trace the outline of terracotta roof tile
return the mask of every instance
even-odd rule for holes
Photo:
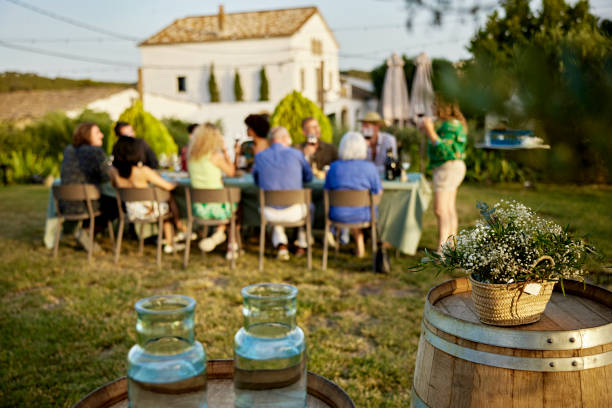
[[[319,11],[316,7],[299,8],[233,13],[223,13],[223,29],[219,27],[219,15],[214,15],[194,17],[187,17],[178,19],[171,24],[141,43],[140,45],[154,45],[193,42],[203,42],[291,36],[312,16]]]

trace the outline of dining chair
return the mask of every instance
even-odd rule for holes
[[[263,272],[264,255],[266,231],[266,225],[289,227],[299,227],[306,226],[307,248],[307,267],[310,271],[312,267],[311,227],[310,205],[312,200],[311,193],[311,189],[289,190],[265,190],[259,189],[260,216],[259,271]],[[264,210],[265,206],[285,207],[291,206],[296,204],[302,204],[306,205],[306,214],[304,218],[294,222],[273,222],[266,219]]]
[[[171,217],[170,211],[164,214],[161,213],[161,204],[169,201],[171,193],[169,191],[154,187],[149,188],[120,188],[116,189],[116,196],[119,213],[119,225],[117,242],[115,250],[115,258],[114,262],[118,263],[120,254],[123,234],[127,215],[123,208],[122,202],[125,203],[143,201],[157,204],[157,211],[146,218],[127,220],[130,222],[140,225],[139,242],[139,248],[138,253],[142,256],[144,245],[144,225],[147,224],[157,223],[158,227],[157,248],[157,265],[161,268],[161,258],[163,238],[163,222]]]
[[[337,260],[340,244],[339,236],[341,227],[350,229],[359,228],[371,228],[372,250],[372,266],[374,273],[376,269],[375,265],[377,246],[377,236],[376,213],[375,207],[381,202],[382,193],[374,194],[369,190],[330,190],[324,189],[325,226],[324,241],[322,264],[322,270],[327,270],[328,246],[329,246],[328,235],[333,225],[336,229],[336,233],[335,260]],[[353,207],[369,207],[370,211],[371,221],[356,223],[343,223],[331,220],[329,214],[330,206]]]
[[[236,217],[237,205],[234,209],[234,203],[239,203],[241,196],[241,190],[237,188],[211,189],[205,189],[185,188],[186,206],[188,219],[187,222],[187,237],[192,237],[194,223],[199,224],[204,226],[204,236],[207,236],[208,226],[230,225],[229,237],[230,236],[229,242],[235,243],[240,250],[240,240],[236,231]],[[230,219],[204,219],[193,215],[192,207],[192,203],[230,203],[232,209]],[[184,256],[183,266],[187,267],[189,260],[191,239],[188,238],[186,244]],[[233,270],[235,266],[235,257],[231,257],[230,265]]]
[[[88,261],[91,262],[94,248],[94,237],[95,217],[101,215],[101,210],[93,210],[93,201],[100,199],[100,192],[96,186],[91,184],[73,184],[54,186],[52,188],[54,202],[57,213],[58,223],[54,245],[53,256],[57,257],[61,231],[62,231],[64,220],[77,221],[89,220],[89,238],[91,241],[88,250]],[[60,201],[67,202],[84,202],[86,206],[86,210],[78,213],[62,213],[60,205]],[[114,245],[114,235],[111,221],[109,219],[108,224],[111,245]]]

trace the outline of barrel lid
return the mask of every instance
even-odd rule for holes
[[[596,286],[573,281],[564,281],[565,297],[560,291],[560,285],[556,285],[553,295],[540,321],[532,324],[508,328],[485,325],[479,321],[471,297],[471,286],[467,277],[445,282],[431,289],[426,298],[424,319],[439,330],[464,339],[495,346],[531,350],[566,350],[590,348],[610,343],[612,338],[612,292]]]

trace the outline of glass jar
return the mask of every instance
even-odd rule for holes
[[[128,355],[128,391],[129,407],[136,408],[178,407],[183,408],[207,408],[206,379],[206,358],[204,349],[200,343],[194,339],[194,318],[195,300],[189,297],[178,295],[164,295],[151,297],[140,300],[136,303],[138,344],[133,346]]]
[[[234,388],[236,408],[256,407],[283,408],[304,408],[306,404],[307,371],[306,366],[306,346],[304,333],[296,324],[296,314],[297,310],[296,299],[298,290],[293,285],[265,283],[248,286],[242,289],[244,325],[235,335],[234,350]]]

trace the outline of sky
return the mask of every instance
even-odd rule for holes
[[[51,77],[88,78],[97,80],[135,82],[140,58],[137,44],[180,17],[216,14],[220,3],[224,5],[225,13],[316,5],[334,33],[340,45],[340,70],[354,69],[370,70],[380,64],[393,52],[414,56],[423,51],[435,58],[440,57],[455,61],[470,57],[466,47],[475,31],[486,21],[484,15],[477,19],[448,15],[443,27],[431,26],[431,14],[423,11],[414,18],[412,31],[407,30],[408,11],[404,0],[329,0],[325,1],[277,0],[228,0],[215,2],[208,0],[110,0],[96,1],[70,0],[0,0],[0,71],[29,72]],[[599,17],[612,19],[612,0],[591,0],[592,12]],[[60,19],[65,18],[80,24],[116,34],[122,39],[69,24],[31,10],[15,3],[33,7],[52,13]],[[60,54],[87,60],[81,61],[42,53]],[[18,50],[6,46],[23,48]]]

